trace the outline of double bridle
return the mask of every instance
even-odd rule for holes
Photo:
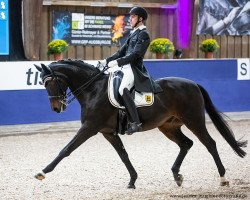
[[[73,91],[71,91],[67,93],[62,88],[60,81],[67,83],[67,76],[59,72],[55,72],[50,68],[48,67],[49,70],[51,74],[48,75],[43,78],[43,83],[45,87],[47,81],[51,81],[55,79],[58,90],[58,94],[61,94],[56,96],[57,95],[50,96],[49,94],[49,99],[57,98],[61,104],[65,105],[65,106],[69,105],[72,101],[76,99],[77,95],[78,96],[89,86],[96,80],[109,68],[107,65],[103,67],[99,62],[96,67],[99,71],[99,72],[92,77],[85,83]],[[73,93],[73,95],[75,96],[71,97]]]
[[[63,105],[67,106],[68,105],[67,100],[68,95],[66,93],[62,88],[59,80],[63,81],[64,82],[66,81],[58,75],[57,75],[51,70],[52,73],[44,78],[43,81],[44,87],[46,84],[46,82],[51,81],[55,79],[57,86],[58,90],[58,94],[62,94],[60,95],[52,95],[54,96],[48,95],[49,100],[50,99],[59,99],[59,103],[60,101]]]

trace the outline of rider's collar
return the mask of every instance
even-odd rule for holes
[[[140,26],[133,29],[131,33],[134,33],[137,29],[141,30],[146,28],[146,26],[142,24],[141,26],[140,24]]]

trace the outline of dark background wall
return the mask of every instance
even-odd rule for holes
[[[105,2],[109,4],[109,6],[104,8],[100,7],[93,7],[88,5],[93,1],[79,0],[78,1],[66,0],[62,1],[58,0],[51,1],[49,5],[47,4],[45,0],[14,0],[9,1],[10,7],[10,56],[0,56],[0,60],[24,60],[25,56],[29,60],[52,60],[53,58],[47,56],[47,44],[51,41],[52,27],[52,10],[61,11],[81,12],[88,14],[110,14],[114,15],[127,13],[130,8],[118,8],[116,4],[121,3],[129,3],[146,7],[149,12],[149,16],[147,25],[152,39],[159,37],[167,37],[172,39],[175,45],[179,44],[176,37],[177,33],[177,25],[176,12],[173,10],[165,10],[160,7],[163,5],[172,5],[178,2],[178,0],[144,0],[143,2],[138,0],[130,1],[132,0],[100,0],[94,2]],[[231,36],[223,35],[219,36],[205,35],[196,35],[197,15],[199,4],[199,0],[191,0],[193,6],[190,7],[190,11],[193,15],[192,20],[192,34],[189,47],[184,50],[184,58],[204,58],[204,53],[199,50],[199,45],[201,41],[207,38],[215,38],[219,43],[221,47],[215,54],[215,58],[250,58],[250,35],[240,36]],[[102,59],[110,55],[116,51],[118,47],[112,46],[71,46],[65,56],[67,58],[74,58],[86,60],[95,60]],[[147,51],[145,58],[148,59],[155,58],[155,54]],[[21,7],[23,2],[23,14]],[[22,32],[22,24],[23,26],[23,35]],[[22,43],[22,37],[24,38]]]

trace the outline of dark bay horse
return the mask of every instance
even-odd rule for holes
[[[68,95],[65,91],[69,88],[71,92],[81,105],[81,127],[71,141],[64,147],[56,158],[46,167],[39,173],[35,177],[40,180],[45,179],[45,174],[51,172],[63,158],[68,156],[85,141],[99,132],[107,139],[116,150],[127,169],[130,175],[130,181],[127,188],[135,188],[135,182],[137,178],[137,173],[130,161],[128,155],[118,134],[115,134],[117,125],[119,109],[112,106],[109,100],[107,91],[108,87],[108,75],[104,74],[97,68],[82,61],[62,60],[63,61],[54,62],[47,66],[41,64],[42,67],[36,66],[41,73],[41,78],[48,93],[49,98],[52,110],[59,113],[66,109],[66,105]],[[172,77],[156,80],[158,84],[162,87],[163,92],[156,94],[153,105],[149,107],[141,107],[137,109],[142,123],[142,131],[153,129],[157,127],[165,136],[174,142],[179,146],[180,151],[172,167],[173,176],[178,186],[182,185],[183,177],[179,172],[180,167],[188,151],[193,146],[193,141],[184,135],[181,130],[181,126],[184,125],[193,132],[201,142],[207,149],[212,156],[218,169],[219,174],[221,178],[221,185],[228,185],[229,183],[225,178],[225,169],[222,163],[217,150],[215,141],[210,136],[205,125],[205,112],[206,110],[215,126],[237,155],[243,158],[246,154],[241,148],[247,145],[247,141],[236,141],[235,137],[230,128],[224,120],[221,113],[217,111],[205,89],[201,86],[190,80],[182,78]]]

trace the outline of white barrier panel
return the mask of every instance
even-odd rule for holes
[[[25,61],[21,62],[0,62],[0,67],[1,71],[0,76],[0,91],[3,90],[25,90],[40,89],[44,89],[40,79],[40,72],[38,72],[34,65],[35,64],[40,65],[42,63],[47,65],[51,63],[51,61]],[[250,80],[250,59],[237,59],[237,80]],[[90,60],[92,61],[84,61],[86,62],[95,65],[97,64],[97,61]]]
[[[237,59],[237,67],[238,69],[237,80],[250,80],[250,59]]]
[[[51,61],[24,61],[22,62],[0,62],[0,71],[1,69],[0,78],[0,91],[3,90],[27,90],[40,89],[44,89],[44,87],[42,84],[40,77],[40,72],[35,68],[34,64],[40,66],[41,63],[47,65],[51,63]],[[84,61],[91,64],[96,65],[97,61]]]
[[[44,89],[44,87],[41,82],[40,78],[40,74],[35,67],[34,64],[40,65],[42,63],[47,64],[51,63],[47,61],[33,62],[28,61],[30,62],[0,62],[0,67],[1,71],[0,76],[0,90],[21,90],[40,89]]]

